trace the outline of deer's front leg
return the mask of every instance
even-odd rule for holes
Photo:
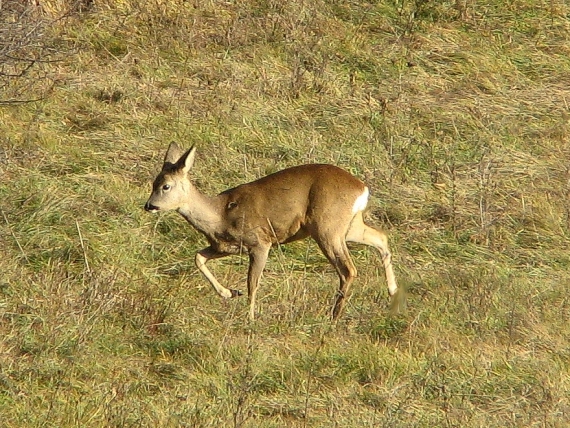
[[[250,306],[249,315],[250,320],[254,320],[255,316],[255,305],[257,290],[260,278],[266,263],[271,245],[266,246],[261,246],[251,249],[250,248],[249,257],[250,263],[248,273],[248,294]]]
[[[227,288],[220,284],[211,272],[207,267],[206,264],[209,260],[225,257],[231,254],[228,253],[220,252],[211,247],[207,247],[197,253],[195,259],[196,266],[201,271],[211,284],[219,295],[225,298],[230,298],[239,296],[243,294],[241,291]]]

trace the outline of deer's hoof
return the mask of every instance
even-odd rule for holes
[[[243,295],[243,292],[239,290],[231,289],[231,297],[233,298],[238,297]]]

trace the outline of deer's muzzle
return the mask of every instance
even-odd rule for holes
[[[149,212],[155,212],[159,211],[159,207],[152,205],[148,200],[144,207],[145,210]]]

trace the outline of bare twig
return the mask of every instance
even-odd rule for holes
[[[84,243],[84,241],[80,228],[78,220],[76,220],[76,226],[78,233],[80,241],[80,243],[83,253],[85,265],[86,270],[88,274],[92,274],[90,268],[86,251],[86,247]]]
[[[312,382],[315,375],[313,367],[313,364],[324,347],[325,343],[326,343],[325,336],[331,333],[333,328],[334,324],[330,323],[328,327],[322,334],[318,345],[313,355],[313,360],[308,372],[307,377],[304,408],[303,415],[303,428],[306,428],[309,417],[310,402]]]
[[[0,91],[4,95],[0,101],[0,106],[35,102],[44,99],[44,95],[50,92],[51,86],[47,68],[48,64],[59,61],[64,53],[60,48],[56,48],[52,43],[51,30],[56,22],[69,15],[48,18],[45,13],[40,13],[34,2],[10,1],[0,2],[0,78]]]
[[[40,98],[21,100],[12,99],[6,100],[0,100],[0,106],[5,105],[15,105],[32,103],[41,101],[45,99],[45,97],[40,97]]]

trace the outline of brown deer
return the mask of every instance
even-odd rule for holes
[[[369,190],[361,181],[342,169],[332,165],[322,164],[309,164],[289,168],[225,191],[214,197],[206,196],[195,187],[189,174],[194,162],[196,151],[195,146],[184,153],[176,143],[171,143],[166,154],[162,170],[154,181],[152,193],[144,208],[150,212],[176,210],[196,229],[206,237],[210,245],[196,254],[195,263],[221,297],[230,298],[242,295],[240,291],[229,289],[220,284],[205,265],[209,260],[247,252],[250,261],[247,280],[249,301],[249,317],[254,320],[256,295],[260,278],[272,246],[312,237],[339,275],[340,285],[331,317],[336,320],[342,312],[349,289],[356,275],[356,271],[347,247],[347,241],[370,245],[378,249],[381,255],[386,274],[389,294],[393,297],[398,290],[391,262],[391,255],[385,234],[366,225],[363,220],[363,212],[368,202]]]

